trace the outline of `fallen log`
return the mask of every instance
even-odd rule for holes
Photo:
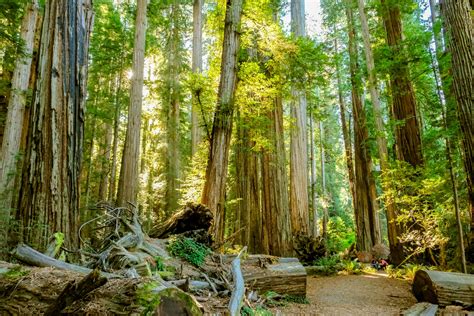
[[[259,257],[254,255],[253,258],[249,258],[249,263],[246,259],[242,265],[243,275],[245,280],[246,286],[254,290],[258,290],[262,294],[269,290],[281,294],[286,294],[302,296],[306,296],[306,280],[307,274],[305,269],[297,258],[283,258],[264,256]]]
[[[406,316],[435,316],[438,309],[438,306],[430,303],[424,302],[420,303],[418,303],[412,306],[408,309],[402,312],[401,315]]]
[[[202,315],[201,305],[190,295],[160,279],[143,278],[123,279],[109,279],[107,283],[91,291],[72,301],[68,301],[65,307],[60,312],[64,314],[111,315],[138,315],[142,314],[159,315]],[[52,268],[38,268],[22,267],[22,271],[16,271],[15,275],[5,273],[0,275],[0,315],[38,315],[46,313],[49,307],[53,306],[64,291],[65,285],[74,282],[79,282],[84,279],[84,275],[80,273]]]
[[[414,294],[418,301],[423,301],[442,306],[442,307],[450,305],[461,305],[467,307],[472,307],[474,304],[474,275],[458,273],[423,270],[416,271],[412,289]]]
[[[42,267],[54,267],[59,269],[72,271],[84,274],[88,274],[92,272],[92,269],[64,262],[47,256],[24,244],[18,244],[16,248],[13,250],[12,255],[17,259],[23,262],[33,266]],[[100,273],[107,278],[119,278],[119,275],[103,272]]]
[[[61,313],[62,310],[73,303],[75,301],[85,296],[94,290],[105,284],[107,281],[106,277],[101,276],[99,270],[94,270],[77,283],[76,280],[67,283],[64,289],[52,305],[48,309],[44,314],[48,316],[53,316]]]
[[[149,234],[150,237],[155,238],[167,238],[171,235],[175,235],[198,230],[204,230],[207,232],[213,221],[213,215],[209,208],[201,204],[188,203],[183,209],[176,213],[163,223],[152,228]]]

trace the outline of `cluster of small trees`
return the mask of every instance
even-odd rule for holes
[[[445,0],[441,3],[406,0],[361,0],[321,1],[323,32],[313,39],[307,37],[304,1],[290,1],[290,30],[286,33],[281,19],[286,15],[282,2],[265,0],[187,1],[112,1],[62,0],[48,1],[41,8],[35,0],[7,7],[16,14],[0,17],[8,27],[0,30],[3,64],[1,93],[9,108],[3,127],[0,178],[1,248],[6,251],[9,242],[25,241],[43,247],[54,232],[61,231],[66,235],[66,247],[78,249],[78,224],[99,215],[91,206],[99,200],[138,208],[144,222],[162,220],[174,212],[182,201],[193,199],[209,206],[215,216],[213,236],[219,245],[230,235],[236,243],[246,244],[252,252],[291,256],[294,236],[328,237],[328,218],[338,216],[355,223],[357,250],[368,251],[383,241],[386,229],[393,262],[400,263],[410,256],[410,246],[442,252],[444,239],[417,245],[413,237],[423,235],[429,227],[440,228],[440,219],[452,210],[455,215],[461,253],[464,257],[463,218],[471,216],[470,245],[474,249],[472,76],[473,23],[469,1]],[[422,190],[431,185],[447,194],[436,198]],[[428,217],[438,214],[431,227]],[[430,21],[424,18],[431,8]],[[464,172],[458,165],[464,161]]]

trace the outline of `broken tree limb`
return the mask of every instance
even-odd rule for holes
[[[51,316],[60,314],[62,310],[66,307],[70,305],[75,301],[84,297],[95,289],[100,287],[106,283],[107,279],[100,274],[99,270],[95,269],[84,278],[78,282],[75,280],[67,283],[64,289],[52,305],[48,309],[44,315]]]
[[[213,221],[213,215],[209,208],[201,204],[188,203],[182,210],[176,213],[163,223],[152,228],[149,234],[150,237],[157,238],[166,238],[171,235],[180,234],[191,231],[203,229],[208,231]]]
[[[240,311],[242,306],[242,301],[244,296],[245,288],[244,280],[241,269],[240,264],[240,258],[242,253],[246,251],[247,247],[245,246],[240,252],[237,257],[233,260],[231,265],[232,267],[232,273],[234,281],[234,286],[229,304],[229,310],[231,316],[235,316],[240,315]]]
[[[442,306],[442,307],[450,305],[461,305],[469,307],[474,305],[474,275],[458,273],[423,270],[416,271],[412,289],[414,294],[418,301],[423,301],[428,302]]]
[[[13,250],[12,255],[17,259],[25,263],[29,264],[33,266],[42,267],[53,267],[64,270],[68,270],[73,271],[84,274],[88,274],[92,272],[92,269],[67,263],[47,256],[24,244],[18,244],[16,248]],[[102,275],[108,278],[118,278],[121,276],[109,273],[101,272]]]

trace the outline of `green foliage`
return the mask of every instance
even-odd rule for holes
[[[241,315],[244,316],[269,316],[273,315],[271,312],[264,307],[262,306],[258,306],[254,309],[251,308],[247,306],[244,306],[241,310]]]
[[[390,264],[386,269],[387,274],[390,278],[403,279],[411,281],[413,281],[415,276],[416,272],[420,270],[435,270],[436,268],[432,266],[427,266],[415,264],[406,264],[406,265],[399,267],[394,267]]]
[[[323,257],[316,260],[313,264],[314,266],[321,267],[321,271],[318,271],[318,274],[323,275],[331,275],[335,274],[339,271],[340,267],[340,260],[339,256],[330,256],[326,257]]]
[[[145,308],[144,309],[141,315],[154,315],[156,307],[160,304],[161,300],[160,296],[156,295],[153,290],[155,288],[159,285],[155,282],[150,282],[144,284],[136,290],[136,297],[138,304]]]
[[[351,246],[355,241],[355,234],[354,229],[347,224],[340,216],[330,217],[328,224],[328,251],[331,253],[338,253],[343,251]]]
[[[171,255],[179,257],[198,267],[199,267],[204,263],[206,256],[212,251],[204,245],[197,242],[190,238],[184,237],[172,237],[169,241],[168,250]]]

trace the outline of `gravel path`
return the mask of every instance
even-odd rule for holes
[[[308,276],[307,297],[310,302],[309,305],[293,304],[273,311],[280,315],[389,315],[399,315],[404,310],[416,303],[416,300],[412,294],[410,284],[406,281],[390,279],[383,273],[371,274],[323,277]]]

